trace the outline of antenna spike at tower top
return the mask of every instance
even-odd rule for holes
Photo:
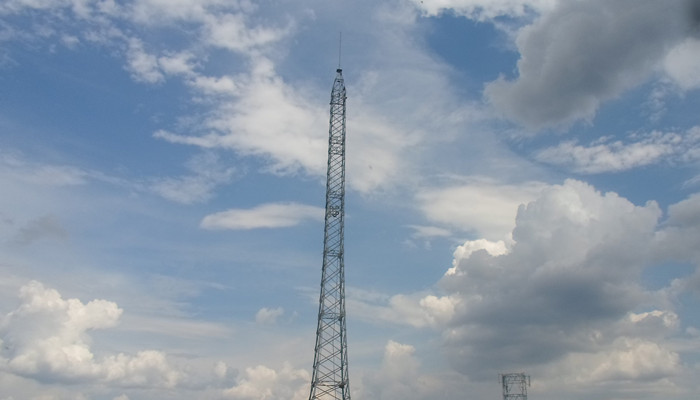
[[[338,59],[338,65],[337,72],[341,72],[342,70],[341,62],[342,50],[342,32],[343,31],[339,32],[339,40]]]

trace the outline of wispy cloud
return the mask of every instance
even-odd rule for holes
[[[278,228],[291,227],[299,224],[307,220],[323,220],[324,208],[294,203],[268,203],[249,209],[233,209],[209,215],[203,218],[199,226],[205,229],[222,229],[241,230],[265,228]]]
[[[39,240],[49,238],[64,240],[69,236],[67,231],[56,216],[52,215],[47,215],[27,222],[25,226],[21,227],[14,238],[13,242],[18,245],[25,246],[29,245]]]
[[[540,151],[534,155],[539,161],[568,168],[579,173],[591,174],[623,171],[660,162],[677,163],[687,163],[697,161],[700,157],[700,127],[694,127],[682,133],[654,131],[646,134],[635,134],[629,135],[626,141],[604,137],[588,145],[580,145],[575,141],[567,141]]]
[[[186,166],[193,174],[178,177],[173,177],[155,178],[147,185],[147,189],[169,200],[185,204],[189,204],[207,201],[212,197],[216,188],[232,181],[235,176],[236,171],[233,167],[229,167],[220,162],[219,157],[212,153],[204,153],[190,159]]]
[[[407,227],[412,229],[415,233],[411,237],[418,239],[426,239],[438,237],[448,237],[453,233],[449,230],[444,228],[432,226],[411,225]]]
[[[526,16],[532,13],[540,13],[548,10],[554,7],[558,2],[558,0],[411,0],[424,12],[428,15],[435,16],[441,13],[449,11],[478,20],[489,20],[498,17],[521,17]]]
[[[68,165],[49,164],[32,162],[27,160],[22,154],[0,153],[0,174],[5,174],[10,178],[23,181],[28,183],[46,186],[63,186],[82,185],[86,183],[90,177],[94,177],[95,173],[76,167]]]

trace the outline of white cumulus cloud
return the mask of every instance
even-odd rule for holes
[[[452,374],[440,375],[422,371],[421,366],[421,361],[417,355],[415,346],[398,342],[394,340],[389,340],[384,347],[383,357],[379,369],[375,371],[369,371],[361,380],[363,386],[359,388],[359,393],[354,392],[353,395],[359,395],[363,398],[371,398],[387,400],[420,400],[435,397],[436,393],[443,394],[447,397],[459,397],[463,390],[463,376]]]
[[[84,303],[77,299],[63,299],[58,291],[44,287],[40,282],[32,281],[20,289],[21,304],[17,309],[4,316],[0,330],[0,337],[2,341],[1,360],[5,368],[12,373],[44,382],[57,382],[70,383],[90,381],[103,382],[124,386],[174,387],[181,378],[181,373],[171,366],[163,353],[151,350],[141,351],[133,355],[121,353],[97,358],[91,349],[90,331],[111,328],[116,325],[123,311],[113,302],[99,299]]]
[[[492,180],[475,177],[470,179],[466,182],[440,188],[425,188],[417,194],[417,200],[422,211],[429,220],[436,223],[440,223],[461,231],[474,232],[480,236],[492,240],[501,240],[507,238],[515,225],[515,219],[518,206],[533,200],[546,185],[539,182],[528,182],[516,185],[500,183]]]
[[[419,293],[409,295],[399,294],[391,296],[354,289],[349,291],[347,303],[350,311],[356,318],[376,322],[388,322],[420,328],[432,327],[439,328],[450,321],[453,317],[458,306],[459,298],[455,296],[437,296],[433,294]]]
[[[308,397],[309,383],[311,378],[307,370],[295,369],[288,364],[284,364],[282,368],[278,370],[262,365],[246,368],[244,372],[234,386],[223,391],[223,395],[226,399],[249,400],[271,400],[275,399],[296,400],[301,400]]]
[[[424,292],[389,296],[353,290],[349,292],[348,307],[357,318],[442,330],[444,349],[454,368],[474,380],[488,379],[505,368],[533,371],[544,376],[539,385],[557,385],[561,381],[574,386],[607,385],[620,379],[638,382],[649,393],[659,393],[675,386],[673,382],[683,379],[683,351],[694,352],[693,346],[679,346],[678,335],[682,335],[679,315],[674,311],[672,298],[683,292],[700,292],[700,273],[672,281],[667,288],[657,291],[645,288],[642,277],[646,270],[666,261],[699,261],[695,244],[700,236],[696,221],[700,221],[700,197],[696,195],[669,207],[668,218],[662,223],[663,212],[654,201],[638,206],[613,192],[602,193],[586,183],[568,179],[564,184],[547,187],[531,201],[518,207],[511,242],[480,239],[467,241],[455,250],[453,264],[434,289],[439,295]],[[410,347],[392,343],[390,354],[412,354]]]
[[[445,345],[456,368],[474,377],[497,372],[503,364],[518,369],[557,365],[563,370],[585,372],[585,382],[619,379],[642,380],[672,377],[679,369],[679,355],[662,340],[678,330],[677,316],[673,311],[664,309],[642,313],[634,312],[653,298],[640,279],[642,272],[654,262],[654,248],[661,211],[655,203],[637,206],[613,193],[601,193],[585,183],[570,180],[562,184],[545,189],[538,198],[519,209],[512,244],[507,247],[489,242],[468,242],[456,252],[453,266],[438,284],[441,289],[457,300],[454,315],[444,329]]]
[[[276,308],[261,308],[256,314],[255,319],[256,323],[261,324],[274,324],[280,316],[281,317],[284,313],[284,309],[280,307]]]

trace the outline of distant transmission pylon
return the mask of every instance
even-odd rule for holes
[[[530,376],[526,375],[523,373],[510,373],[506,374],[500,374],[499,376],[503,389],[503,400],[527,400],[527,388],[530,384]]]
[[[326,198],[323,260],[318,319],[310,395],[309,400],[350,400],[347,351],[344,276],[344,209],[345,187],[345,139],[346,93],[342,71],[339,65],[331,93]]]

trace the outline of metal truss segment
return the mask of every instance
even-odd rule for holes
[[[346,94],[341,68],[338,68],[331,93],[327,173],[323,260],[316,341],[310,395],[309,400],[350,400],[347,354],[345,311],[344,266],[344,215],[345,187],[345,140]]]

